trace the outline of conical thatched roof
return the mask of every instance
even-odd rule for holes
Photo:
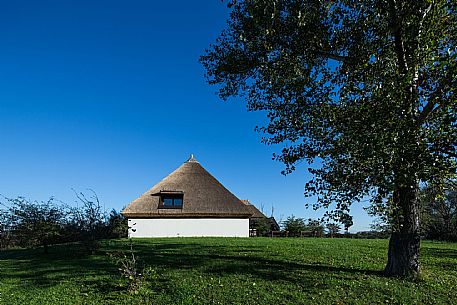
[[[234,195],[229,191],[216,179],[208,172],[192,157],[177,169],[141,196],[130,203],[121,213],[128,218],[163,218],[206,217],[235,218],[249,218],[253,213]],[[165,209],[160,207],[160,199],[162,194],[182,194],[183,198],[183,204],[181,208]]]

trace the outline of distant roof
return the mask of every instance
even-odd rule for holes
[[[256,206],[249,202],[249,200],[241,200],[246,206],[252,214],[251,218],[267,218],[267,216],[262,213]]]
[[[249,208],[244,204],[233,194],[225,188],[222,184],[200,165],[192,154],[189,159],[178,168],[138,198],[131,202],[121,213],[128,218],[173,218],[196,217],[237,218],[248,218],[253,214]],[[182,208],[176,209],[164,209],[159,207],[160,201],[160,195],[166,193],[183,193],[183,204]]]

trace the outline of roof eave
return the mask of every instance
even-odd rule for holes
[[[124,217],[132,219],[137,218],[246,218],[250,218],[253,214],[239,213],[177,213],[171,214],[165,213],[161,214],[155,213],[134,213],[126,212],[122,211],[121,213]]]

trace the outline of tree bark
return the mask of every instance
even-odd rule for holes
[[[419,217],[418,192],[418,184],[408,187],[402,187],[397,189],[393,195],[393,204],[399,208],[398,229],[392,232],[389,243],[388,256],[388,261],[384,271],[385,275],[390,276],[408,277],[417,278],[420,273],[420,263],[419,259],[420,241],[419,226],[420,222]]]

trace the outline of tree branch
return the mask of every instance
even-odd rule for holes
[[[338,61],[346,63],[350,62],[354,60],[354,58],[347,56],[340,55],[328,52],[322,51],[316,51],[317,55]]]
[[[431,101],[429,101],[424,107],[422,111],[419,115],[417,119],[418,124],[420,125],[425,122],[425,121],[432,112],[436,109],[435,106],[436,105],[435,102]]]
[[[420,20],[418,33],[417,38],[418,42],[422,34],[423,26],[425,20],[427,16],[434,6],[435,2],[436,1],[432,1],[429,6],[425,9],[421,20]]]
[[[399,66],[399,70],[401,74],[406,74],[408,70],[405,54],[404,46],[403,42],[401,26],[401,21],[398,20],[396,4],[394,0],[389,1],[391,19],[391,25],[390,25],[394,39],[395,53],[396,53]]]

